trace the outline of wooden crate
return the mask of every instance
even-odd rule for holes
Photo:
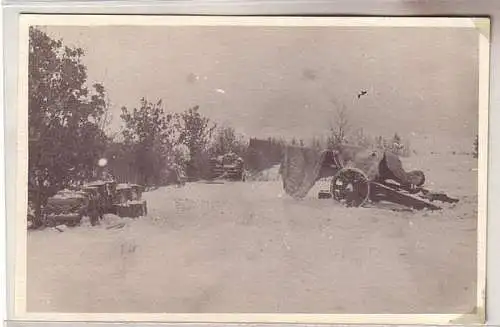
[[[139,185],[135,184],[131,184],[133,185],[130,185],[131,191],[131,201],[140,201],[142,198],[143,187]]]
[[[120,184],[115,188],[114,198],[113,200],[114,204],[126,204],[127,202],[132,200],[132,189],[130,185],[126,184]]]
[[[147,205],[146,201],[142,200],[144,201],[129,201],[128,203],[124,204],[118,204],[114,207],[116,207],[116,211],[118,216],[123,217],[135,218],[148,215],[147,214]]]

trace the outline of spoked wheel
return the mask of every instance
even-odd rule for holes
[[[367,177],[361,170],[353,168],[342,168],[333,178],[331,184],[331,191],[333,199],[334,199],[344,204],[349,207],[358,207],[364,204],[368,200],[370,192],[370,185]]]

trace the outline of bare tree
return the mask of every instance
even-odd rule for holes
[[[216,130],[213,142],[211,146],[211,152],[216,155],[220,155],[232,152],[236,153],[238,155],[243,157],[246,149],[248,145],[245,141],[242,135],[237,134],[234,128],[227,126],[221,126]]]
[[[110,127],[113,116],[111,112],[111,110],[106,110],[103,115],[98,117],[97,121],[98,127],[99,125],[100,130],[104,131],[107,135],[111,134]],[[111,102],[108,95],[107,94],[105,95],[106,99],[105,101],[106,105],[106,108],[111,108]]]
[[[347,110],[346,105],[342,105],[337,109],[333,126],[330,127],[330,134],[328,138],[328,144],[329,148],[333,148],[341,145],[347,143],[347,134],[349,126],[349,122]]]

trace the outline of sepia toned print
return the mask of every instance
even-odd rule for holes
[[[29,24],[27,59],[27,217],[23,232],[26,238],[25,312],[29,314],[232,314],[467,315],[482,315],[483,267],[484,188],[478,188],[485,176],[484,111],[483,31],[475,25],[387,26],[380,24],[307,24],[305,17],[301,24],[208,24]]]

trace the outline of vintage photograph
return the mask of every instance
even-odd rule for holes
[[[133,24],[133,19],[124,17],[121,23],[99,23],[31,24],[27,44],[27,211],[24,216],[26,241],[26,313],[344,314],[477,314],[482,291],[479,264],[482,213],[480,190],[483,128],[480,124],[481,85],[481,30],[469,19],[434,19],[436,26],[409,19],[407,24],[359,24],[363,19],[343,18],[342,24],[309,18],[296,19],[296,26],[283,20],[248,18],[228,24],[192,23]]]

